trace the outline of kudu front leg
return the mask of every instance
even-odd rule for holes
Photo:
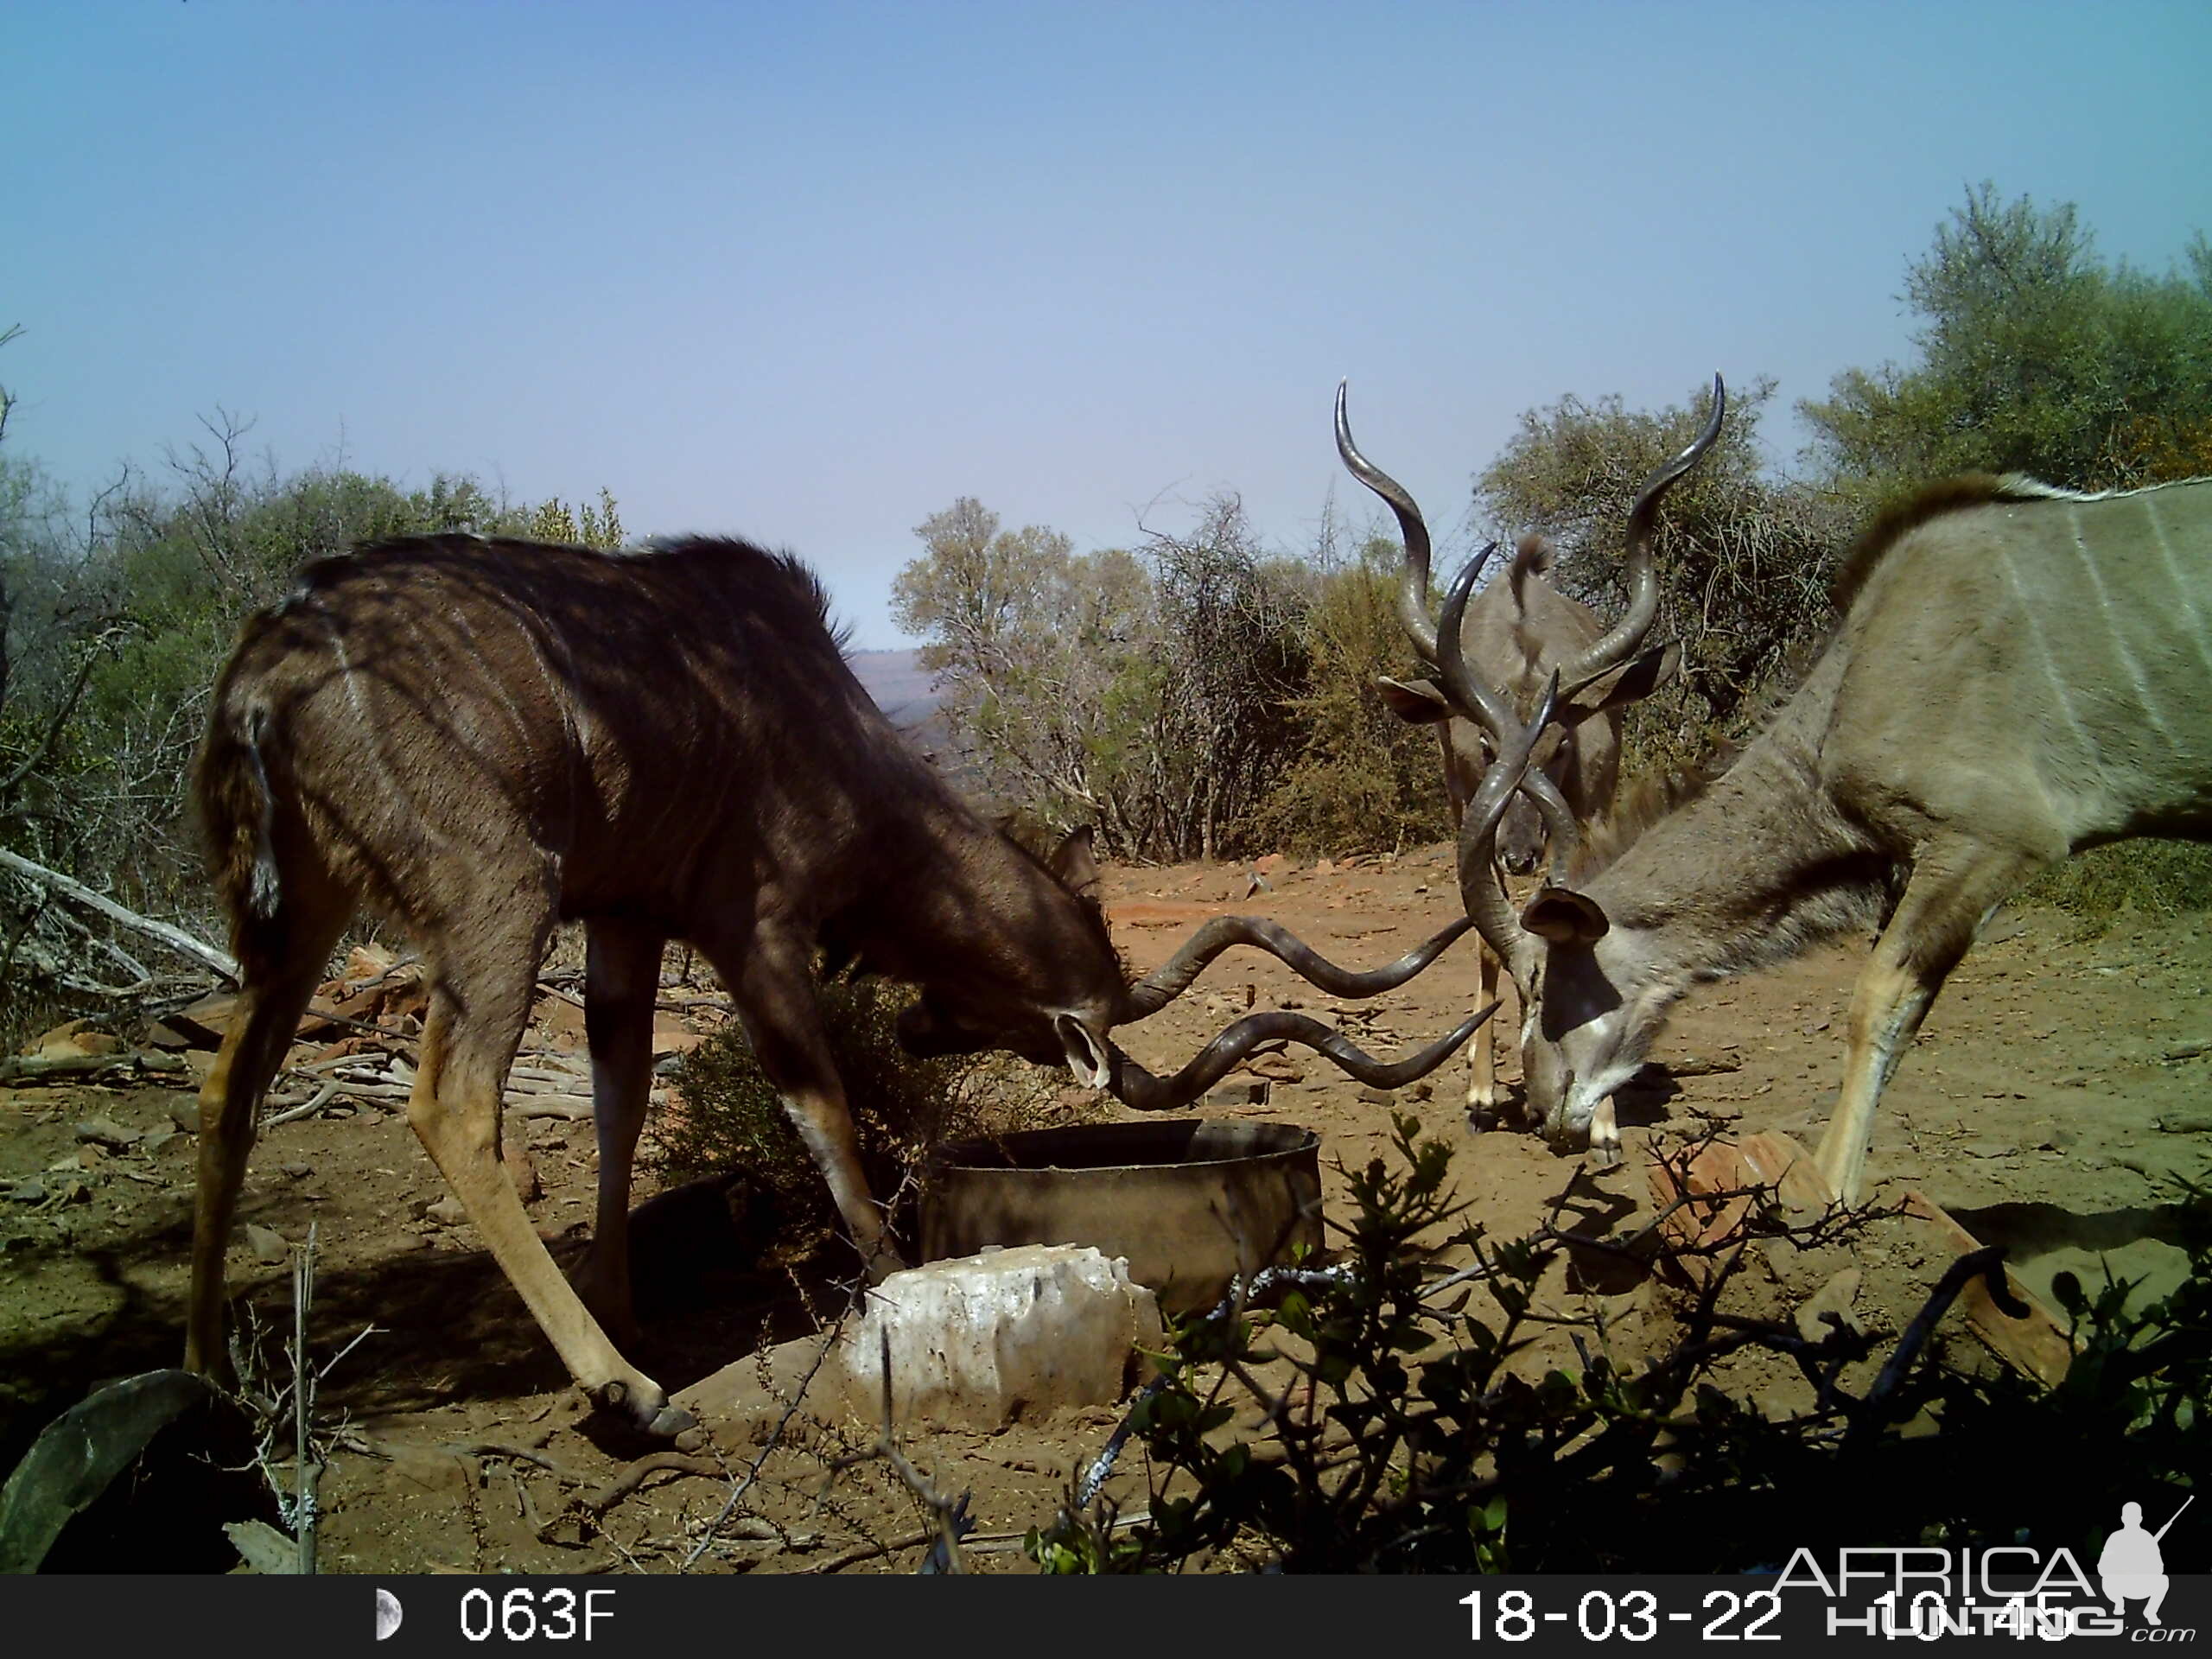
[[[906,1266],[890,1236],[885,1212],[869,1190],[846,1096],[826,1039],[814,988],[810,947],[755,938],[740,952],[728,944],[696,941],[729,988],[756,1058],[824,1179],[873,1283]]]
[[[1498,1020],[1495,1016],[1476,1033],[1469,1049],[1469,1083],[1465,1104],[1471,1125],[1478,1129],[1491,1127],[1498,1103],[1495,1075]],[[1479,993],[1474,1007],[1480,1008],[1497,1003],[1501,965],[1495,953],[1484,944],[1478,951]]]
[[[1924,852],[1853,991],[1845,1072],[1835,1112],[1815,1160],[1833,1198],[1852,1205],[1860,1202],[1876,1107],[1902,1053],[1912,1040],[1947,976],[1967,950],[1983,918],[2008,893],[2051,859],[1955,841]]]

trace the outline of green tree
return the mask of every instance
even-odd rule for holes
[[[964,496],[915,528],[927,551],[901,571],[894,582],[892,610],[902,630],[927,639],[918,661],[937,677],[944,717],[995,805],[1055,830],[1080,821],[1097,825],[1106,849],[1122,856],[1141,855],[1156,838],[1149,773],[1160,711],[1157,607],[1149,575],[1128,552],[1115,549],[1077,556],[1066,537],[1041,525],[1001,531],[997,515]]]
[[[1908,265],[1904,302],[1924,321],[1916,334],[1916,363],[1846,370],[1833,381],[1830,398],[1799,405],[1815,437],[1810,454],[1835,486],[1864,501],[1942,474],[1973,470],[2020,471],[2070,488],[2130,487],[2212,470],[2212,247],[2199,232],[2188,250],[2189,270],[2159,276],[2101,261],[2072,203],[2041,209],[2025,196],[2007,203],[1985,181],[1937,229],[1929,253]]]
[[[1774,382],[1764,378],[1731,391],[1727,417],[1713,450],[1665,497],[1654,542],[1662,603],[1653,638],[1681,641],[1682,669],[1676,681],[1628,714],[1629,772],[1645,761],[1676,762],[1703,753],[1716,736],[1737,733],[1793,649],[1823,630],[1829,615],[1826,583],[1834,555],[1851,525],[1847,509],[1821,492],[1767,474],[1756,439],[1758,422],[1773,397]],[[1475,483],[1475,513],[1506,538],[1532,529],[1551,538],[1560,552],[1554,581],[1608,620],[1619,614],[1625,598],[1620,578],[1627,518],[1640,485],[1654,467],[1685,448],[1708,415],[1709,389],[1681,404],[1655,411],[1628,411],[1616,395],[1589,403],[1572,396],[1522,416],[1520,429]]]

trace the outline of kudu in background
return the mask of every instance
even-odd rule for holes
[[[1338,971],[1271,925],[1224,918],[1145,982],[1129,984],[1109,937],[1086,834],[1044,861],[981,821],[883,717],[849,670],[827,626],[824,594],[801,563],[738,542],[695,538],[626,555],[454,535],[397,543],[308,564],[286,601],[249,620],[218,684],[194,785],[244,981],[235,1019],[204,1088],[187,1366],[221,1363],[225,1257],[258,1106],[341,931],[362,903],[404,928],[420,949],[432,991],[408,1114],[412,1127],[581,1388],[651,1433],[672,1436],[691,1426],[657,1383],[629,1363],[550,1259],[501,1163],[501,1090],[533,999],[535,975],[558,920],[587,923],[587,1018],[600,1161],[595,1250],[582,1279],[605,1322],[626,1332],[631,1302],[626,1225],[634,1151],[649,1096],[651,1028],[664,943],[686,938],[713,964],[874,1274],[899,1265],[866,1179],[815,999],[816,952],[921,986],[899,1028],[918,1054],[1006,1048],[1154,1110],[1185,1104],[1262,1040],[1308,1042],[1357,1077],[1395,1087],[1440,1064],[1477,1021],[1396,1066],[1377,1064],[1318,1022],[1283,1012],[1240,1020],[1173,1079],[1156,1079],[1121,1052],[1108,1033],[1162,1007],[1229,944],[1261,944],[1337,995],[1371,995],[1418,973],[1459,929],[1372,975]]]
[[[1519,914],[1477,883],[1469,912],[1522,985],[1536,988],[1522,1034],[1530,1096],[1554,1124],[1577,1130],[1638,1068],[1673,1005],[1693,984],[1779,963],[1839,932],[1880,929],[1853,992],[1840,1096],[1816,1156],[1833,1194],[1857,1203],[1881,1091],[1948,976],[1998,903],[2034,874],[2086,848],[2141,836],[2212,840],[2212,480],[2102,495],[2072,494],[2024,478],[1983,475],[1937,483],[1877,518],[1845,562],[1836,590],[1842,619],[1802,686],[1730,769],[1698,798],[1656,823],[1580,889],[1547,888]],[[1473,704],[1481,689],[1462,671],[1446,675],[1454,703]]]
[[[1662,686],[1678,670],[1678,646],[1642,649],[1657,614],[1659,589],[1650,561],[1650,531],[1660,498],[1718,438],[1726,390],[1716,375],[1711,418],[1695,443],[1648,479],[1631,511],[1626,540],[1627,608],[1610,630],[1590,607],[1560,593],[1547,579],[1552,551],[1541,537],[1524,537],[1502,580],[1495,578],[1466,607],[1453,637],[1483,699],[1456,711],[1433,677],[1407,683],[1384,677],[1379,686],[1394,713],[1409,722],[1438,724],[1447,797],[1455,830],[1464,834],[1467,804],[1510,734],[1526,723],[1549,680],[1557,674],[1561,686],[1556,716],[1542,728],[1535,752],[1530,793],[1514,797],[1496,836],[1499,869],[1523,875],[1536,870],[1546,843],[1545,818],[1537,810],[1533,790],[1548,786],[1575,824],[1587,823],[1609,810],[1618,785],[1622,717],[1626,706]],[[1424,520],[1410,493],[1359,453],[1348,425],[1345,383],[1340,383],[1336,403],[1336,437],[1340,456],[1352,475],[1389,505],[1401,526],[1405,556],[1398,604],[1400,619],[1420,658],[1434,675],[1439,669],[1439,628],[1429,610],[1431,542]],[[1479,1034],[1471,1048],[1467,1109],[1478,1116],[1497,1106],[1494,1027]],[[1495,1001],[1500,961],[1488,950],[1480,957],[1480,1003]],[[1496,549],[1478,554],[1476,571]]]

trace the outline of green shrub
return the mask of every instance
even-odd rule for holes
[[[2130,908],[2147,916],[2164,917],[2212,909],[2212,844],[2140,838],[2096,849],[2069,860],[2044,874],[2022,892],[2024,901],[2050,906],[2084,923],[2087,935],[2101,934]]]

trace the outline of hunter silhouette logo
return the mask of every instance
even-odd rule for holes
[[[2122,1528],[2110,1535],[2099,1559],[2099,1573],[2103,1592],[2115,1615],[2124,1617],[2126,1600],[2144,1600],[2143,1617],[2151,1626],[2162,1624],[2158,1613],[2170,1584],[2164,1571],[2160,1544],[2165,1534],[2194,1500],[2193,1493],[2156,1534],[2148,1533],[2141,1525],[2142,1506],[2132,1501],[2122,1506]]]

